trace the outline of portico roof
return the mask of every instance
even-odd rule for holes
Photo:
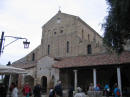
[[[118,56],[117,54],[112,54],[108,53],[100,54],[93,55],[81,56],[73,57],[65,58],[60,61],[55,63],[54,65],[53,63],[53,67],[58,68],[64,68],[79,67],[94,66],[109,65],[125,64],[130,63],[130,51],[126,51],[124,52]]]

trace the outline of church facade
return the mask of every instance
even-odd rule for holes
[[[103,40],[101,36],[92,28],[80,18],[77,16],[70,15],[59,11],[56,15],[49,20],[46,24],[42,26],[42,35],[41,44],[35,49],[23,58],[17,61],[12,64],[13,66],[23,68],[27,70],[28,74],[24,75],[19,75],[17,81],[19,85],[19,87],[22,87],[25,82],[29,82],[30,85],[33,89],[33,87],[36,83],[40,83],[42,87],[42,92],[46,95],[51,87],[53,89],[58,80],[62,80],[62,83],[65,94],[67,91],[71,86],[75,88],[78,86],[82,87],[86,92],[90,83],[94,83],[94,87],[98,83],[106,83],[106,82],[111,84],[111,87],[114,83],[118,83],[119,86],[122,90],[121,73],[123,69],[125,77],[125,81],[126,79],[128,80],[128,84],[124,86],[128,86],[130,85],[129,80],[130,82],[130,79],[127,74],[129,72],[130,54],[129,50],[130,46],[126,46],[127,51],[118,57],[116,54],[108,54],[106,49],[103,43]],[[113,80],[112,82],[110,81]]]

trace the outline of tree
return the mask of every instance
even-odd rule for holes
[[[108,46],[115,50],[117,53],[121,53],[124,49],[124,45],[126,44],[126,41],[130,39],[130,0],[106,0],[108,5],[109,5],[108,10],[108,17],[107,15],[106,20],[104,24],[103,23],[104,33],[104,43]]]

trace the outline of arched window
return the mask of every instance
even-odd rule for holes
[[[92,49],[90,43],[87,47],[87,50],[88,54],[92,54]]]
[[[50,53],[50,45],[48,45],[48,56]]]
[[[32,61],[35,61],[35,53],[33,53],[32,56]]]
[[[42,84],[41,82],[42,88],[42,92],[45,93],[47,92],[47,77],[45,76],[44,75],[41,79]]]
[[[69,53],[69,41],[67,41],[67,47],[66,50],[67,48],[67,53]]]

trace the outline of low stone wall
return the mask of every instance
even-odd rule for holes
[[[87,94],[89,97],[102,97],[103,95],[103,91],[88,91]]]

